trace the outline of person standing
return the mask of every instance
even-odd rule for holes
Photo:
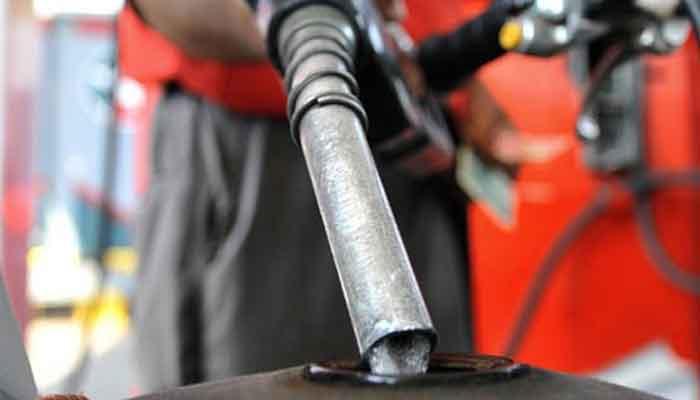
[[[120,16],[120,55],[123,72],[142,81],[163,85],[163,96],[153,118],[149,187],[139,225],[140,282],[133,306],[138,353],[146,391],[292,366],[315,360],[357,358],[352,329],[301,152],[292,144],[285,116],[285,100],[278,76],[266,59],[264,44],[250,2],[239,0],[131,0]],[[464,203],[446,194],[448,190],[430,178],[417,179],[380,164],[380,173],[418,280],[440,336],[438,352],[469,352],[471,340]],[[387,19],[400,20],[407,10],[403,0],[375,0]]]

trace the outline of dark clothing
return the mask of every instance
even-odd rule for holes
[[[168,92],[159,107],[154,125],[151,187],[146,200],[139,243],[141,284],[134,304],[138,349],[147,391],[331,359],[357,359],[357,347],[307,172],[299,149],[292,144],[285,122],[246,117],[223,109],[176,89]],[[419,281],[440,336],[439,351],[469,351],[470,347],[469,310],[463,204],[450,204],[433,185],[384,169],[383,179]]]

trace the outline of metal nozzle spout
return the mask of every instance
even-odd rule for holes
[[[328,5],[296,2],[302,6],[288,14],[279,26],[278,52],[289,92],[289,111],[293,135],[304,155],[345,297],[361,356],[369,363],[373,372],[379,375],[412,375],[424,373],[437,336],[411,266],[406,250],[366,139],[367,119],[364,108],[357,95],[359,90],[354,73],[354,61],[358,53],[358,37],[351,18],[340,9]]]
[[[428,370],[433,343],[430,336],[419,332],[406,332],[408,333],[386,337],[369,350],[368,361],[372,372],[377,375],[392,376],[405,376],[425,374]]]

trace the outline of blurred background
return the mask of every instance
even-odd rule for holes
[[[10,0],[0,2],[3,11],[1,79],[4,150],[3,171],[4,271],[17,314],[24,330],[31,361],[41,392],[61,392],[71,379],[84,382],[82,389],[98,398],[125,398],[131,386],[128,363],[128,299],[134,284],[135,259],[129,225],[137,203],[135,148],[139,139],[137,110],[146,103],[145,89],[136,83],[117,77],[116,61],[115,18],[122,5],[120,0]],[[116,111],[111,106],[113,97],[119,106]]]
[[[138,393],[139,383],[130,358],[129,301],[135,286],[136,260],[132,224],[146,186],[149,121],[160,90],[119,74],[116,63],[116,16],[123,2],[119,0],[0,0],[0,120],[2,191],[2,268],[24,336],[37,383],[42,394],[77,389],[96,399],[117,399]],[[616,190],[608,212],[596,219],[558,259],[558,272],[547,281],[547,289],[516,358],[552,369],[591,375],[679,399],[698,399],[700,347],[700,304],[698,295],[660,277],[648,243],[640,239],[634,212],[635,199],[623,190]],[[533,161],[520,166],[517,179],[475,201],[469,209],[476,347],[479,352],[502,353],[530,282],[560,237],[610,177],[588,164],[574,131],[581,100],[577,55],[571,54],[544,60],[512,54],[480,71],[479,82],[521,133],[542,139],[531,149]],[[644,93],[641,116],[646,156],[654,170],[679,173],[700,168],[700,62],[696,43],[692,40],[669,57],[647,56],[642,60]],[[653,205],[657,238],[672,259],[690,273],[700,273],[700,194],[686,187],[672,187],[655,195]]]

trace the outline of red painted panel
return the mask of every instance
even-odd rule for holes
[[[611,209],[587,230],[563,259],[545,294],[518,358],[544,367],[573,372],[589,372],[601,369],[655,341],[665,340],[684,358],[698,360],[698,299],[669,284],[655,269],[641,246],[628,193],[618,189]],[[577,145],[564,155],[543,165],[524,167],[518,183],[518,224],[511,232],[500,227],[475,206],[470,209],[478,350],[489,353],[502,353],[529,283],[539,264],[560,232],[587,203],[602,182],[584,168]],[[672,56],[647,58],[647,109],[646,122],[649,158],[655,169],[680,171],[698,166],[697,94],[692,89],[699,89],[697,48],[688,46]],[[573,130],[580,94],[569,76],[565,59],[542,60],[518,56],[510,56],[483,71],[482,79],[519,129],[532,134],[558,134],[575,141]],[[690,266],[698,273],[698,195],[685,190],[667,190],[655,197],[655,213],[661,240],[679,264]]]

